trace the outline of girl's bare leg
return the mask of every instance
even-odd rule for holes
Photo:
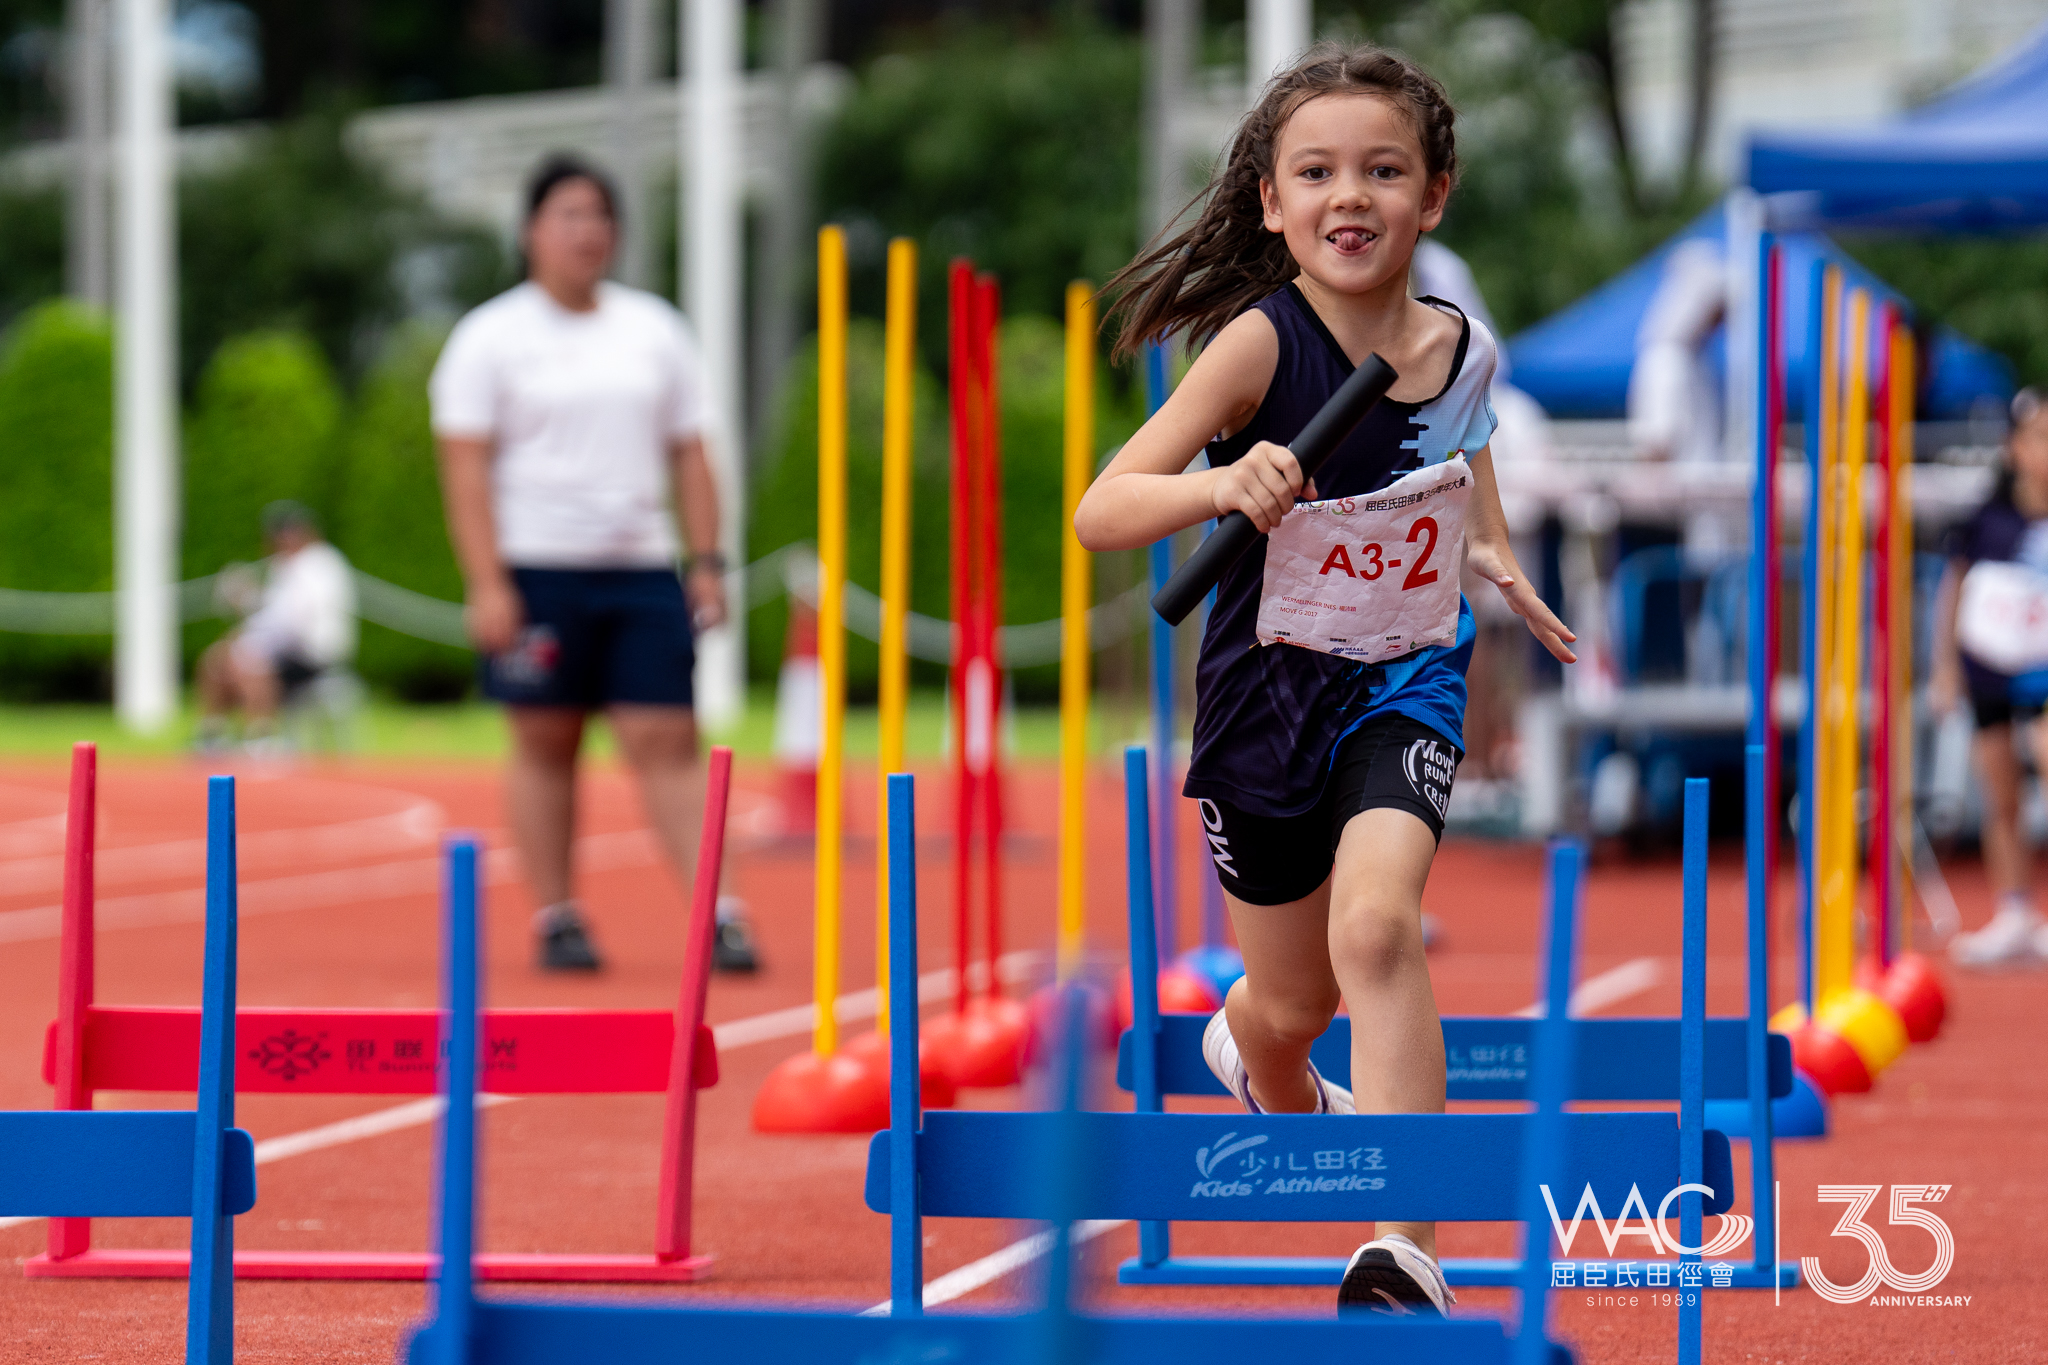
[[[1328,927],[1329,886],[1327,882],[1302,900],[1271,906],[1252,905],[1225,894],[1247,973],[1230,988],[1225,1004],[1232,1036],[1245,1065],[1252,1093],[1260,1107],[1270,1112],[1313,1112],[1317,1099],[1307,1071],[1310,1046],[1327,1028],[1339,1005],[1339,987],[1330,965]]]
[[[1437,844],[1423,821],[1404,810],[1373,809],[1354,817],[1344,829],[1332,877],[1310,897],[1278,906],[1257,906],[1226,896],[1247,972],[1225,999],[1230,1028],[1259,1106],[1272,1112],[1310,1112],[1317,1102],[1307,1069],[1310,1047],[1326,1029],[1341,999],[1350,1003],[1352,1019],[1352,1086],[1359,1113],[1436,1113],[1444,1110],[1446,1083],[1442,1035],[1422,944],[1421,893]],[[1375,1237],[1402,1232],[1426,1254],[1435,1255],[1434,1223],[1378,1223]]]
[[[1429,827],[1410,811],[1376,807],[1354,816],[1343,831],[1330,884],[1328,923],[1328,955],[1350,1011],[1352,1030],[1352,1088],[1358,1113],[1441,1113],[1446,1106],[1446,1067],[1441,1026],[1425,956],[1421,924],[1421,895],[1437,846]],[[1404,1233],[1425,1255],[1436,1256],[1434,1222],[1381,1222],[1375,1237]]]

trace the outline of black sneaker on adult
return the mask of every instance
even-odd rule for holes
[[[747,904],[737,896],[721,896],[717,903],[712,965],[714,970],[721,973],[750,974],[759,969],[758,955],[747,917]]]
[[[1447,1303],[1455,1301],[1434,1259],[1421,1252],[1406,1236],[1396,1234],[1360,1246],[1350,1259],[1341,1282],[1338,1299],[1338,1314],[1373,1313],[1388,1316],[1447,1316]]]
[[[595,950],[580,911],[572,902],[547,908],[538,919],[538,964],[541,970],[553,972],[594,972],[602,969],[602,962]]]

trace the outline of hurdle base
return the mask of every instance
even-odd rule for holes
[[[1148,1265],[1133,1257],[1118,1265],[1119,1284],[1172,1285],[1279,1285],[1336,1287],[1342,1280],[1345,1258],[1181,1256]],[[1447,1258],[1440,1263],[1447,1282],[1453,1286],[1512,1287],[1518,1286],[1522,1263],[1514,1258]],[[1707,1283],[1706,1288],[1762,1289],[1773,1288],[1771,1271],[1747,1262],[1736,1266],[1726,1287]],[[1583,1287],[1583,1268],[1589,1265],[1611,1271],[1618,1261],[1560,1261],[1553,1264],[1575,1266],[1573,1288]],[[1786,1261],[1778,1266],[1778,1284],[1794,1289],[1801,1282],[1798,1262]],[[1672,1288],[1638,1285],[1638,1289]],[[1638,1268],[1649,1262],[1637,1260]]]
[[[715,1258],[703,1254],[665,1262],[649,1255],[517,1253],[481,1253],[473,1259],[475,1277],[485,1281],[566,1283],[688,1283],[709,1277]],[[425,1252],[327,1252],[242,1249],[234,1254],[234,1272],[237,1279],[423,1281],[434,1277],[440,1258]],[[189,1277],[189,1253],[183,1249],[96,1249],[57,1261],[40,1254],[21,1263],[24,1278],[127,1279],[183,1279]]]

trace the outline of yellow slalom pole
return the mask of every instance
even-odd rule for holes
[[[821,684],[821,747],[817,774],[814,931],[814,1051],[823,1056],[836,1052],[842,885],[843,764],[845,689],[844,587],[846,570],[847,390],[847,290],[844,230],[830,225],[820,230],[818,242],[818,385],[819,515],[818,650]]]
[[[1858,288],[1850,292],[1844,400],[1841,415],[1841,517],[1837,551],[1834,672],[1830,718],[1835,730],[1831,745],[1835,867],[1830,878],[1816,962],[1818,1005],[1852,985],[1854,954],[1854,917],[1859,882],[1855,803],[1861,767],[1860,715],[1866,543],[1864,506],[1869,427],[1869,295]]]
[[[908,674],[906,634],[909,584],[917,249],[912,239],[896,237],[889,243],[886,304],[881,529],[881,622],[879,648],[879,736],[878,813],[888,811],[887,776],[904,769]],[[877,888],[876,893],[877,1032],[889,1032],[889,882],[888,839],[876,839]]]
[[[1819,421],[1820,501],[1816,558],[1818,582],[1810,586],[1815,595],[1815,748],[1813,776],[1816,905],[1812,912],[1812,931],[1818,939],[1830,900],[1829,883],[1834,874],[1833,754],[1835,654],[1834,615],[1836,609],[1835,558],[1841,502],[1839,467],[1839,432],[1842,271],[1830,266],[1823,277],[1820,404]],[[1819,958],[1817,950],[1811,956],[1815,979],[1807,984],[1816,1007],[1819,999]]]
[[[1085,788],[1090,662],[1088,613],[1091,590],[1091,561],[1073,529],[1076,509],[1093,476],[1095,303],[1090,285],[1074,281],[1066,291],[1065,404],[1063,463],[1063,514],[1061,571],[1062,639],[1060,687],[1060,816],[1058,928],[1058,977],[1070,981],[1080,968],[1085,923]]]
[[[1913,826],[1912,657],[1914,532],[1912,502],[1913,424],[1917,383],[1915,346],[1911,330],[1901,322],[1892,329],[1888,421],[1893,465],[1891,497],[1891,636],[1894,679],[1892,727],[1894,839],[1889,853],[1898,869],[1896,885],[1900,912],[1896,953],[1910,950],[1914,897]]]

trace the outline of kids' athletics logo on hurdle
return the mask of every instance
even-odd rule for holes
[[[1385,1188],[1385,1177],[1368,1173],[1388,1170],[1380,1147],[1312,1149],[1279,1151],[1271,1148],[1269,1134],[1240,1138],[1234,1129],[1194,1153],[1198,1176],[1190,1197],[1216,1198],[1374,1191]]]

